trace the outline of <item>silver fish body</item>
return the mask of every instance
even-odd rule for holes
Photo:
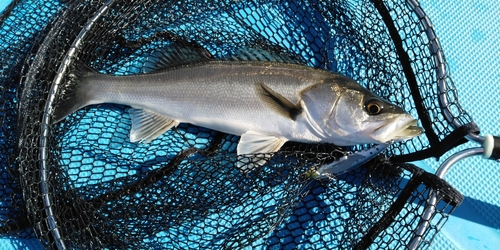
[[[266,153],[275,152],[287,141],[314,143],[324,142],[344,146],[372,143],[384,143],[388,141],[407,139],[421,134],[421,129],[415,126],[416,122],[413,117],[398,107],[383,100],[346,76],[295,64],[285,63],[248,61],[244,62],[228,61],[212,61],[192,64],[147,74],[126,76],[111,76],[88,71],[78,73],[76,84],[56,109],[54,115],[56,121],[85,106],[102,103],[117,103],[131,106],[132,130],[130,140],[148,142],[179,123],[189,123],[227,133],[242,136],[238,148],[238,154]]]
[[[190,123],[227,133],[237,135],[241,135],[249,131],[272,135],[280,135],[291,140],[302,141],[322,141],[319,137],[314,135],[305,123],[299,121],[303,118],[298,116],[296,121],[272,111],[260,98],[256,90],[259,83],[264,83],[293,103],[298,103],[299,99],[298,93],[323,77],[324,72],[293,65],[266,63],[246,63],[212,62],[199,65],[145,75],[120,77],[94,74],[85,79],[78,95],[85,96],[85,105],[104,103],[116,103],[128,105],[137,109],[149,110],[183,123]]]

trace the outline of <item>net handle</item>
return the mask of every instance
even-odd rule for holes
[[[439,200],[437,198],[436,192],[432,192],[427,202],[426,208],[422,217],[423,221],[419,224],[415,234],[408,248],[412,250],[418,247],[422,239],[424,234],[427,230],[429,226],[437,204]],[[456,153],[450,157],[440,166],[436,172],[436,176],[443,179],[445,175],[452,166],[457,162],[463,159],[470,157],[479,155],[484,154],[484,148],[470,148]]]

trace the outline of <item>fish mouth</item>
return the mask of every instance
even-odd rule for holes
[[[417,126],[418,121],[409,115],[403,115],[395,118],[390,122],[376,129],[372,134],[372,138],[384,143],[389,142],[394,142],[406,140],[413,138],[422,134],[424,131],[421,127]]]
[[[416,119],[412,119],[414,120],[408,122],[404,125],[398,130],[396,130],[394,134],[395,134],[394,138],[391,140],[393,140],[397,141],[410,139],[417,136],[421,135],[424,131],[421,127],[417,126],[417,122],[418,123]]]

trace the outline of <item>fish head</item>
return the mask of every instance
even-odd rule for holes
[[[329,82],[327,81],[309,88],[301,93],[301,104],[306,114],[307,119],[314,131],[325,141],[341,146],[350,146],[362,144],[383,143],[406,140],[422,134],[423,130],[417,126],[417,120],[411,115],[399,107],[376,95],[347,77],[342,76]]]

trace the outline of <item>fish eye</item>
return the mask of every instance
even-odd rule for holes
[[[365,110],[371,115],[376,115],[380,114],[383,110],[383,103],[382,101],[378,99],[373,98],[366,101],[365,106]]]

